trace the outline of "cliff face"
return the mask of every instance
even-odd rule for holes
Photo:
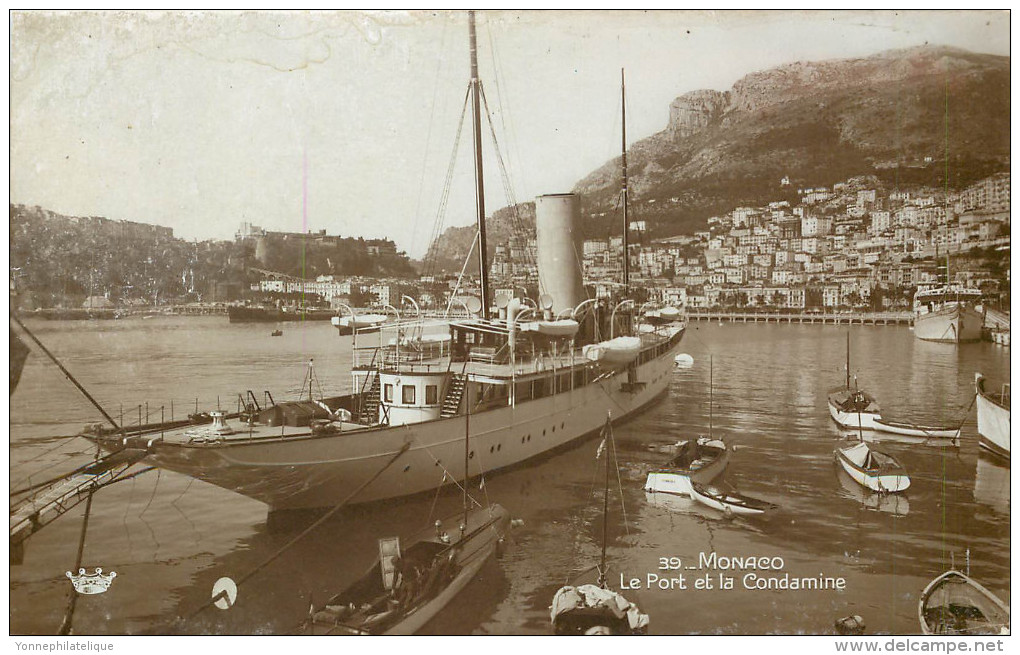
[[[700,90],[688,93],[675,99],[670,105],[670,116],[667,130],[673,138],[682,138],[690,136],[717,122],[727,107],[729,100],[729,93],[707,90]]]
[[[794,63],[744,76],[727,91],[698,90],[679,96],[669,106],[669,122],[663,131],[632,145],[628,153],[634,206],[655,236],[698,229],[709,215],[742,204],[778,198],[780,179],[789,175],[795,192],[796,185],[826,185],[854,175],[875,174],[891,181],[957,188],[1009,166],[1010,59],[949,48],[927,46],[854,59]],[[612,209],[621,182],[618,157],[580,180],[573,190],[583,195],[590,218]]]
[[[669,121],[664,130],[629,146],[628,155],[633,220],[646,220],[651,237],[694,231],[703,227],[707,217],[739,206],[786,198],[796,200],[796,186],[821,186],[859,175],[873,175],[890,184],[918,184],[959,188],[1008,167],[1010,148],[1010,63],[1007,57],[977,54],[953,48],[927,46],[881,53],[870,57],[816,62],[799,62],[744,76],[727,91],[698,90],[677,97],[669,106]],[[621,171],[618,156],[580,180],[572,190],[581,195],[587,234],[620,233],[617,217]],[[790,187],[779,187],[782,178],[790,177]]]

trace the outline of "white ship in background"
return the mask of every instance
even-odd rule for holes
[[[980,290],[962,287],[954,284],[932,288],[919,289],[915,295],[913,304],[914,318],[914,334],[916,338],[924,340],[949,343],[957,343],[981,340],[984,316],[978,308],[982,295]]]
[[[243,410],[231,416],[216,416],[213,425],[192,425],[171,430],[159,428],[127,438],[117,432],[89,436],[111,451],[128,446],[147,449],[147,460],[160,467],[186,474],[266,503],[272,510],[322,507],[381,500],[429,491],[450,483],[467,467],[470,478],[525,462],[600,430],[608,407],[617,422],[641,410],[666,391],[686,324],[675,307],[646,313],[631,300],[589,299],[582,283],[580,198],[573,194],[542,195],[535,200],[540,299],[529,308],[521,297],[490,297],[486,254],[479,90],[473,31],[470,92],[473,108],[481,297],[467,307],[475,315],[458,321],[417,320],[378,324],[378,317],[351,317],[342,327],[352,329],[354,342],[352,372],[355,394],[276,404],[269,394],[246,393]],[[623,159],[623,226],[627,225],[626,150]],[[470,449],[465,453],[465,435],[470,429]],[[626,255],[624,288],[628,288]]]

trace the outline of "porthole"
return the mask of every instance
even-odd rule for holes
[[[554,424],[552,427],[552,432],[555,433],[556,427]]]
[[[522,444],[525,443],[525,438],[526,437],[522,436],[521,441]]]
[[[495,451],[495,446],[490,446],[490,453],[496,452]]]
[[[564,428],[565,423],[563,422],[561,422],[561,429]]]
[[[544,428],[543,431],[542,436],[545,436],[546,435],[546,431]]]
[[[497,452],[501,450],[501,444],[497,444],[496,451],[497,449]]]
[[[475,454],[473,450],[469,452],[469,459],[473,459]]]

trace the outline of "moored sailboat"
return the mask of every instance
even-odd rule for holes
[[[848,332],[846,343],[846,380],[845,387],[830,391],[827,397],[828,407],[831,416],[836,423],[842,427],[847,427],[869,429],[875,429],[874,421],[881,416],[881,409],[875,399],[869,394],[856,387],[856,379],[854,389],[850,384],[850,345]]]
[[[605,456],[606,460],[603,512],[602,546],[597,581],[593,584],[567,584],[556,591],[550,607],[550,617],[555,633],[559,635],[633,635],[646,633],[650,618],[621,594],[609,588],[607,581],[606,547],[607,541],[610,453],[615,451],[615,446],[612,442],[612,425],[607,417],[597,457]]]

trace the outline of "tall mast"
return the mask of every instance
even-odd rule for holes
[[[628,233],[629,229],[628,206],[628,182],[627,159],[626,120],[625,81],[624,69],[621,67],[621,94],[622,116],[622,194],[623,214],[624,218],[622,243],[623,247],[623,275],[625,295],[629,297],[629,242]]]
[[[599,586],[605,588],[607,576],[606,567],[607,532],[608,516],[609,469],[609,461],[610,457],[608,440],[612,429],[608,416],[606,424],[603,430],[603,448],[606,459],[604,497],[604,505],[603,526],[601,558],[598,583]]]
[[[463,507],[463,517],[461,534],[462,538],[467,526],[469,505],[467,488],[469,476],[470,418],[471,408],[471,398],[470,387],[466,379],[464,383],[465,405],[465,439],[464,462],[464,477],[462,503]]]
[[[850,388],[850,335],[848,330],[846,337],[846,387],[848,391]]]
[[[469,11],[469,29],[471,72],[471,88],[473,111],[473,131],[475,152],[474,156],[475,166],[477,221],[479,236],[479,256],[481,299],[481,310],[483,319],[488,317],[488,273],[485,224],[484,183],[483,178],[482,145],[480,107],[480,80],[478,75],[477,54],[477,44],[475,24],[475,11]]]
[[[714,387],[713,372],[713,359],[711,354],[710,357],[710,433],[709,437],[713,438],[713,420],[714,402],[713,391]]]

